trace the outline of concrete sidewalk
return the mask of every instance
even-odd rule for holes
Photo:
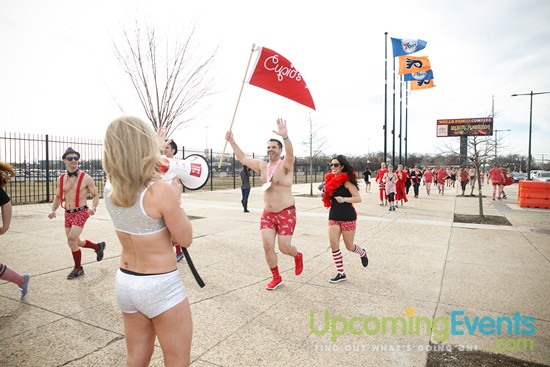
[[[456,189],[448,189],[443,197],[434,192],[428,197],[423,187],[419,199],[411,198],[405,207],[393,212],[379,205],[377,188],[368,195],[361,186],[363,202],[356,205],[359,215],[356,243],[367,249],[371,264],[364,269],[357,255],[344,251],[344,265],[348,280],[337,285],[328,282],[335,272],[327,237],[327,213],[319,197],[309,197],[310,184],[294,185],[298,223],[293,243],[304,253],[305,269],[301,276],[295,276],[293,259],[279,253],[279,264],[285,284],[274,291],[264,289],[271,275],[264,258],[259,231],[259,218],[263,205],[261,189],[253,188],[249,203],[250,213],[243,213],[240,203],[240,190],[183,193],[182,198],[187,215],[193,216],[194,243],[189,251],[207,287],[201,289],[194,280],[185,261],[178,266],[190,296],[194,327],[191,366],[425,366],[431,343],[443,340],[442,346],[490,351],[497,345],[507,346],[510,351],[500,353],[530,361],[550,364],[550,210],[524,209],[517,206],[517,184],[507,188],[508,199],[501,202],[484,199],[485,215],[505,216],[514,226],[497,226],[453,223],[454,214],[478,214],[477,198],[456,196]],[[29,294],[24,302],[19,301],[17,287],[12,283],[0,282],[0,366],[123,366],[126,358],[122,321],[114,296],[114,279],[119,261],[120,247],[107,211],[101,202],[97,213],[86,225],[82,238],[107,242],[105,259],[97,264],[93,251],[83,250],[84,277],[70,282],[65,279],[73,264],[65,239],[61,210],[53,221],[46,218],[51,204],[15,206],[12,225],[8,233],[0,237],[0,261],[17,270],[31,275]],[[157,346],[150,366],[162,366],[162,353]],[[533,350],[522,351],[528,338],[534,342]],[[437,331],[432,334],[426,330],[426,323],[433,323]],[[463,324],[448,324],[451,316]],[[503,335],[495,335],[501,325]],[[392,322],[397,328],[394,334],[391,329]]]

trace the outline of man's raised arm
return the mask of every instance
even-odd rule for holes
[[[241,149],[236,143],[234,139],[233,134],[230,130],[226,134],[226,139],[230,144],[234,152],[236,157],[242,164],[247,166],[256,172],[260,174],[260,161],[247,156],[244,153]]]

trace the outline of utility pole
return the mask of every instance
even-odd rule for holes
[[[512,94],[512,97],[529,95],[530,97],[530,110],[529,131],[528,153],[527,162],[527,180],[531,179],[530,175],[531,167],[531,148],[532,126],[532,122],[533,100],[533,95],[545,94],[549,94],[550,92],[538,92],[534,93],[532,90],[530,93],[518,94]]]

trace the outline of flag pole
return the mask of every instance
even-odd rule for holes
[[[386,158],[387,160],[387,88],[388,84],[387,80],[388,68],[387,63],[388,65],[387,58],[387,38],[388,32],[385,32],[385,79],[384,108],[384,124],[383,128],[384,132],[384,159],[383,163],[387,163]]]
[[[232,131],[232,127],[234,122],[237,111],[241,97],[243,91],[251,60],[254,50],[255,52],[256,46],[254,42],[252,45],[251,52],[246,69],[240,91],[236,105],[231,123],[228,131]],[[222,168],[221,167],[225,151],[226,151],[228,141],[226,139],[225,143],[220,159],[218,166],[218,169]]]
[[[407,167],[408,163],[408,102],[409,88],[408,89],[409,84],[410,83],[405,81],[406,90],[405,93],[405,135],[404,139],[405,147],[405,163],[404,163]]]
[[[395,119],[396,91],[396,80],[395,61],[395,57],[393,57],[393,111],[392,115],[393,119],[392,132],[392,165],[395,169]]]
[[[402,89],[403,83],[403,77],[401,74],[399,77],[399,86],[400,90],[399,95],[399,104],[400,102],[399,109],[399,164],[402,164],[402,107],[403,101],[402,97],[403,87]]]

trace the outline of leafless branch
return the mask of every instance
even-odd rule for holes
[[[122,67],[132,84],[146,115],[151,122],[155,130],[164,127],[169,137],[180,125],[193,121],[194,117],[189,114],[207,97],[212,95],[213,78],[208,75],[215,58],[216,50],[204,60],[197,62],[192,54],[192,43],[195,33],[195,28],[190,32],[184,42],[175,41],[172,48],[169,41],[165,40],[165,53],[163,57],[159,51],[160,40],[154,27],[148,26],[143,34],[140,24],[136,21],[132,36],[127,30],[123,29],[124,42],[120,46],[113,42],[116,56]]]

